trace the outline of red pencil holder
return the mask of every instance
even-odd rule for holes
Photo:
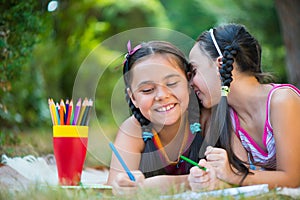
[[[86,155],[88,140],[88,126],[81,126],[61,125],[53,126],[53,145],[57,168],[58,173],[59,185],[79,185],[81,179],[81,175]]]

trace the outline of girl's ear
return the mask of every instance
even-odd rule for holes
[[[127,88],[127,92],[132,102],[136,108],[138,108],[137,103],[132,92],[130,88]]]
[[[217,59],[217,63],[218,69],[220,69],[223,63],[222,60],[222,56],[219,56]]]

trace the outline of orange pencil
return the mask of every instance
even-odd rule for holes
[[[61,98],[60,107],[60,111],[59,109],[60,115],[60,125],[64,125],[64,103],[62,99]]]

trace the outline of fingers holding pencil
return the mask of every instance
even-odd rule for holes
[[[216,173],[216,172],[212,166],[204,159],[201,159],[198,165],[205,167],[207,170],[205,171],[196,166],[192,167],[188,176],[188,181],[192,191],[198,192],[200,191],[209,189],[210,190],[218,188],[218,185],[219,187],[221,181],[217,178]]]
[[[113,193],[115,195],[132,195],[136,193],[140,186],[142,186],[144,182],[145,178],[145,177],[142,172],[138,170],[133,170],[135,171],[131,171],[131,172],[135,178],[136,181],[132,181],[125,172],[118,173],[116,177],[113,181],[112,183]]]

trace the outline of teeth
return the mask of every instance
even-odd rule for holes
[[[168,111],[174,107],[174,104],[170,105],[167,105],[169,106],[159,108],[158,110],[159,112],[163,112]]]

